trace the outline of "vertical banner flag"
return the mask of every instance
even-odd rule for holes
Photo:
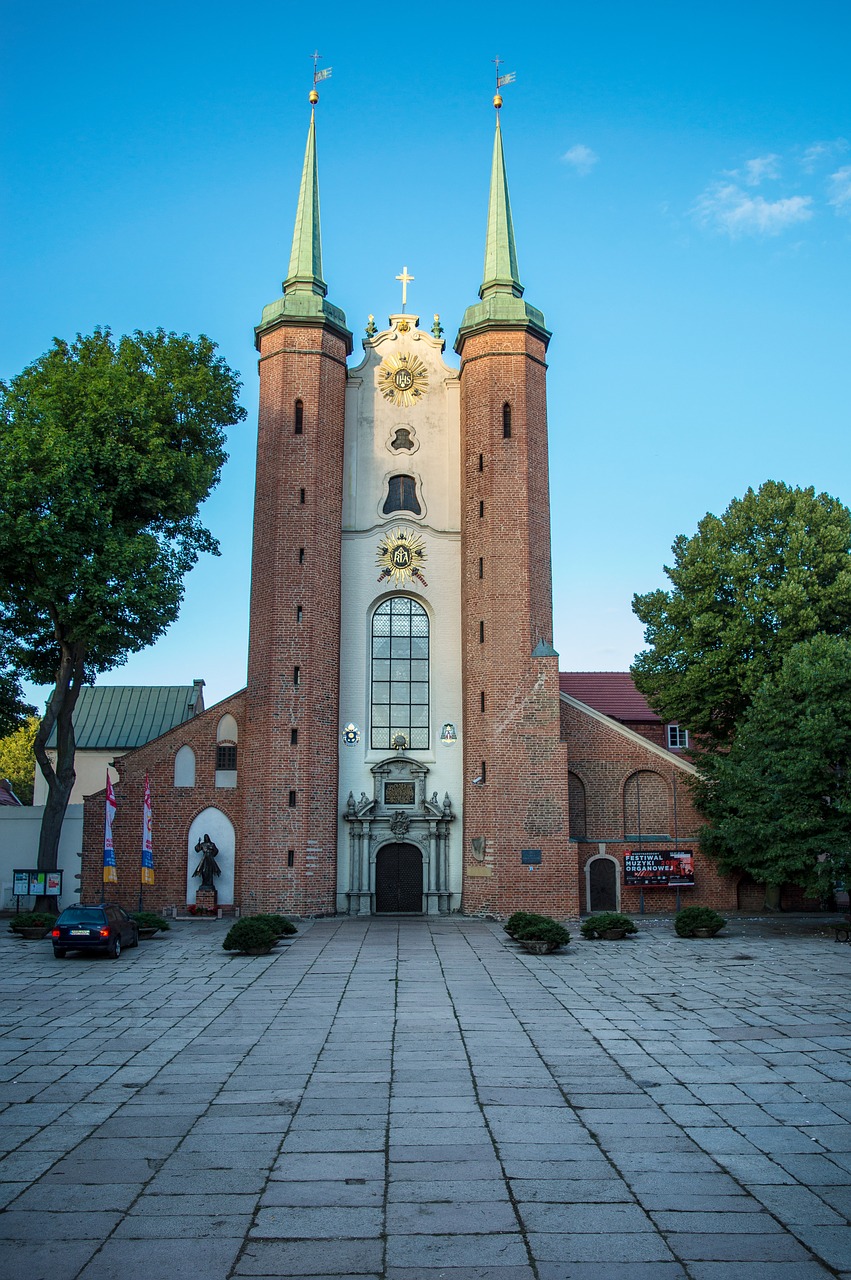
[[[105,818],[105,831],[103,865],[103,881],[105,883],[117,883],[117,872],[113,840],[112,829],[114,816],[117,806],[110,777],[107,771]]]
[[[152,815],[150,785],[148,776],[146,773],[144,794],[143,815],[142,854],[141,873],[141,884],[146,885],[154,885],[154,872],[152,846]]]

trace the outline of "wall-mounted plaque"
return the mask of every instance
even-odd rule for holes
[[[521,863],[524,865],[536,865],[542,863],[542,851],[539,849],[525,849],[521,851]]]
[[[413,805],[415,801],[415,783],[394,781],[385,783],[384,790],[384,805]]]

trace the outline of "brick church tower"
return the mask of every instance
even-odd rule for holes
[[[353,343],[343,312],[326,301],[327,288],[322,275],[314,92],[289,268],[281,298],[265,307],[255,335],[259,356],[260,391],[246,718],[240,750],[244,783],[242,845],[237,891],[244,911],[278,909],[309,915],[335,911],[340,632],[340,541],[347,358]]]
[[[550,336],[542,313],[522,300],[499,117],[500,95],[493,100],[497,111],[481,301],[467,309],[454,346],[461,359],[462,676],[464,695],[464,911],[527,909],[568,916],[578,912],[575,860],[569,849],[567,749],[560,736],[558,656],[552,645],[552,602],[546,393],[546,351]]]

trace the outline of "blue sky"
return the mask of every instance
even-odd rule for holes
[[[9,378],[60,337],[108,324],[115,332],[156,327],[211,336],[243,379],[248,420],[230,438],[230,462],[204,513],[224,552],[192,571],[180,620],[161,641],[103,679],[115,683],[182,683],[205,677],[209,704],[244,684],[257,390],[253,329],[285,274],[306,130],[313,49],[334,69],[317,109],[324,261],[330,299],[346,311],[358,354],[368,313],[381,322],[399,306],[396,275],[405,263],[414,277],[408,303],[427,326],[439,311],[450,342],[480,283],[493,124],[491,59],[498,53],[518,79],[505,90],[504,135],[522,281],[551,328],[549,389],[555,636],[564,669],[625,669],[642,642],[630,597],[661,584],[672,539],[765,478],[810,485],[851,503],[849,370],[851,366],[851,134],[847,67],[851,14],[848,3],[548,3],[360,8],[339,4],[152,2],[141,9],[83,0],[74,8],[6,5],[2,59],[3,161],[0,376]]]

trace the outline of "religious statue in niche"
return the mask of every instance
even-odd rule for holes
[[[195,852],[202,855],[192,876],[201,876],[200,890],[215,890],[214,877],[221,875],[221,870],[216,860],[219,850],[206,832],[201,840],[195,845]]]

